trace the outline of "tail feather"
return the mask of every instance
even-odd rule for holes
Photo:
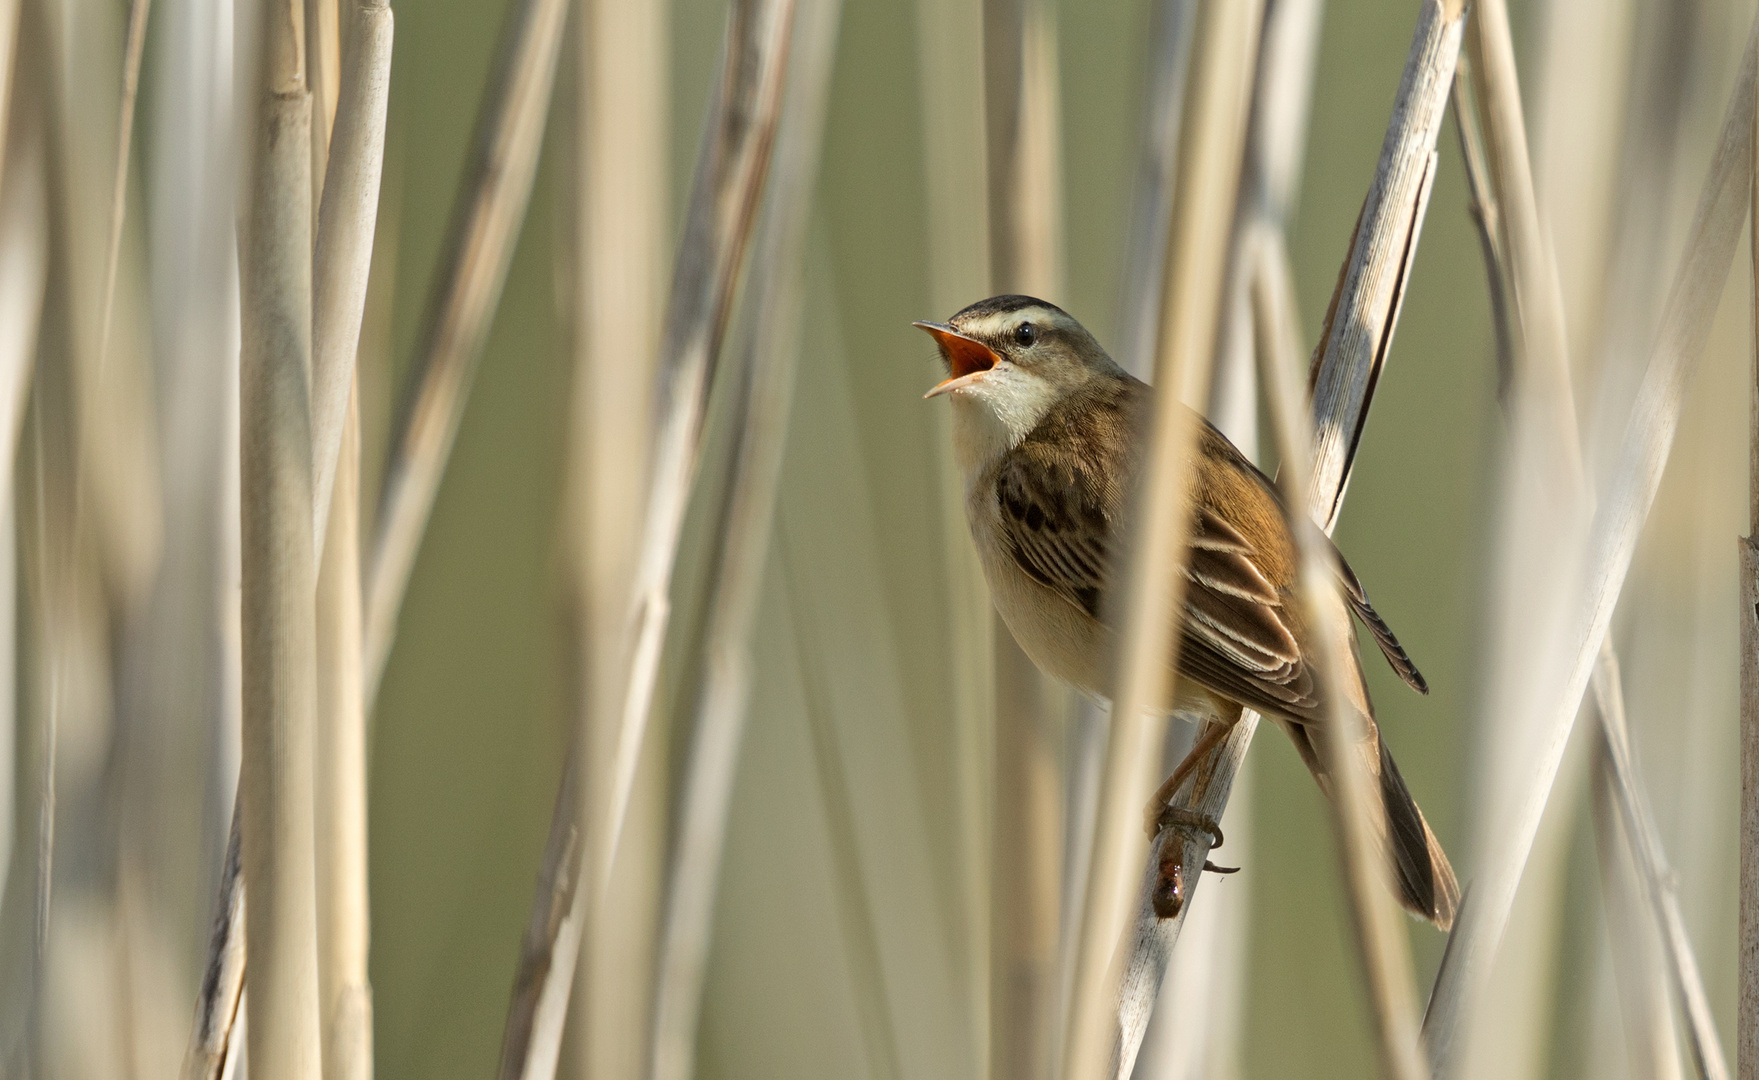
[[[1450,929],[1459,904],[1459,887],[1448,858],[1409,791],[1391,755],[1375,731],[1378,748],[1379,779],[1384,815],[1377,820],[1380,844],[1391,860],[1399,901],[1407,910],[1445,930]],[[1332,796],[1332,785],[1313,732],[1307,726],[1283,720],[1281,724],[1292,739],[1300,755],[1328,797]]]
[[[1380,784],[1386,816],[1388,846],[1393,859],[1402,905],[1444,930],[1450,929],[1459,903],[1459,887],[1447,857],[1406,786],[1393,759],[1382,740],[1380,746]]]

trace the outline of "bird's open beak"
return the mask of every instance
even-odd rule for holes
[[[986,345],[955,330],[950,325],[918,321],[912,324],[934,337],[949,367],[950,377],[934,387],[925,395],[925,399],[967,387],[980,379],[1000,361],[1000,357]]]

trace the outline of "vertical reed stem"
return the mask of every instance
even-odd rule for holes
[[[1182,601],[1181,565],[1189,526],[1186,485],[1198,418],[1188,403],[1206,403],[1243,153],[1262,3],[1212,3],[1200,8],[1190,91],[1179,156],[1179,178],[1169,237],[1154,409],[1136,524],[1113,713],[1075,969],[1073,996],[1061,1066],[1065,1080],[1115,1075],[1124,1068],[1112,1037],[1121,968],[1113,957],[1126,926],[1139,866],[1147,846],[1137,826],[1160,739],[1155,716],[1172,694],[1170,660],[1178,654],[1173,616]]]
[[[1738,1007],[1736,1031],[1737,1072],[1739,1080],[1759,1080],[1759,108],[1754,107],[1753,178],[1750,194],[1750,261],[1755,292],[1753,304],[1751,388],[1749,418],[1749,534],[1739,542],[1741,604],[1739,617],[1741,660],[1740,773],[1741,777],[1738,945]],[[1758,81],[1753,92],[1759,96]]]
[[[320,564],[316,602],[319,700],[317,751],[317,824],[320,1004],[326,1080],[370,1080],[373,1074],[372,999],[368,970],[370,911],[368,899],[366,715],[362,698],[359,539],[359,405],[351,403],[343,428],[333,496],[334,506]]]
[[[315,572],[312,547],[311,456],[308,376],[311,344],[311,188],[310,101],[305,82],[303,8],[300,0],[270,0],[262,6],[260,83],[256,91],[256,146],[241,262],[242,295],[241,408],[243,730],[240,778],[242,878],[252,899],[245,914],[251,954],[244,981],[256,1015],[249,1032],[248,1060],[254,1080],[313,1080],[321,1074],[314,879],[313,726],[315,711]]]
[[[1053,698],[1045,679],[996,616],[991,630],[995,679],[993,791],[990,868],[990,1076],[1012,1080],[1049,1080],[1053,1067],[1054,997],[1059,905],[1063,794],[1059,774],[1059,731],[1051,710]],[[985,7],[985,81],[992,286],[995,292],[1024,293],[1059,301],[1063,289],[1061,258],[1062,212],[1055,15],[1047,0],[987,0]]]

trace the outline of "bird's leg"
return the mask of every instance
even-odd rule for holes
[[[1164,816],[1173,809],[1171,803],[1185,782],[1208,755],[1232,729],[1233,723],[1225,721],[1211,721],[1206,726],[1191,750],[1157,791],[1145,809],[1145,828],[1151,840],[1164,825],[1179,823],[1198,825],[1216,836],[1216,846],[1220,847],[1220,831],[1213,819],[1203,815],[1204,823],[1170,821]]]

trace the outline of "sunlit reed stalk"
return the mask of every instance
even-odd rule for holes
[[[256,1080],[309,1080],[321,1074],[317,963],[312,740],[316,706],[315,563],[313,554],[309,383],[311,307],[310,105],[302,53],[303,10],[299,0],[270,0],[261,7],[261,55],[254,107],[257,128],[242,247],[241,456],[243,563],[243,738],[239,785],[243,882],[251,898],[245,920],[250,953],[244,981],[257,1015],[250,1029],[247,1061]]]
[[[781,104],[794,10],[793,0],[742,0],[733,7],[675,270],[660,354],[660,390],[655,448],[624,649],[628,667],[620,678],[608,766],[601,791],[584,794],[578,754],[569,754],[561,787],[570,795],[558,800],[531,917],[521,951],[501,1054],[502,1078],[551,1076],[577,960],[580,926],[603,902],[617,854],[651,708],[670,605],[668,593],[688,498],[695,477],[709,390],[716,372],[734,291],[766,181]],[[576,836],[582,797],[593,799],[583,838]]]
[[[1602,758],[1609,752],[1603,739],[1592,748],[1591,783],[1594,842],[1609,957],[1630,1074],[1660,1080],[1681,1080],[1682,1074],[1666,965],[1644,901],[1610,780],[1611,770],[1602,766]]]
[[[312,437],[314,462],[314,550],[323,552],[335,470],[351,394],[372,258],[382,172],[394,20],[386,0],[360,0],[352,6],[352,25],[328,149],[313,261]]]
[[[566,0],[520,0],[505,25],[479,109],[471,146],[395,425],[364,571],[364,688],[370,712],[395,633],[397,617],[506,277],[531,192],[562,40]]]
[[[570,333],[574,362],[571,419],[567,434],[563,549],[568,555],[569,653],[576,667],[572,681],[576,770],[588,780],[571,797],[580,822],[595,814],[620,710],[630,596],[653,437],[653,394],[669,257],[670,194],[667,29],[669,5],[657,0],[591,0],[578,6],[571,37],[574,78],[567,170],[558,195],[569,241],[564,245]],[[665,854],[664,829],[638,819],[613,889],[582,936],[572,1004],[576,1076],[634,1078],[647,1066],[659,899]],[[636,782],[636,809],[662,806],[663,772],[648,768]],[[584,898],[571,909],[584,917]]]
[[[1329,760],[1330,798],[1355,940],[1367,984],[1371,1018],[1377,1033],[1381,1075],[1400,1080],[1426,1080],[1428,1072],[1418,1044],[1418,1016],[1408,941],[1392,891],[1385,853],[1376,841],[1372,815],[1383,813],[1365,755],[1372,736],[1346,688],[1361,677],[1348,666],[1354,639],[1347,612],[1337,592],[1335,567],[1324,540],[1308,520],[1299,520],[1294,533],[1300,560],[1299,584],[1310,625],[1320,628],[1318,666],[1325,683],[1325,742]],[[1287,505],[1313,504],[1317,493],[1310,488],[1309,435],[1298,376],[1299,336],[1288,316],[1294,309],[1289,299],[1267,296],[1259,306],[1268,316],[1260,367],[1275,431],[1280,465],[1278,481]],[[1276,288],[1280,275],[1263,274],[1254,281],[1260,290]]]
[[[752,678],[752,635],[769,555],[802,330],[805,239],[812,209],[840,8],[839,0],[806,0],[799,5],[774,164],[749,269],[750,284],[742,302],[750,320],[740,348],[738,400],[732,422],[737,435],[728,493],[715,534],[721,538],[711,576],[703,673],[692,711],[692,735],[670,864],[664,928],[658,960],[651,1070],[652,1080],[686,1080],[696,1074],[695,1042],[708,957],[714,902]]]
[[[948,652],[943,689],[953,727],[955,836],[962,939],[952,948],[957,984],[967,991],[974,1076],[989,1076],[990,958],[990,875],[994,708],[994,611],[966,522],[963,481],[951,450],[951,411],[936,409],[933,415],[941,557],[940,572],[945,574],[944,629]],[[927,244],[926,293],[938,318],[991,293],[987,155],[975,143],[988,130],[984,99],[984,68],[973,45],[985,39],[983,0],[914,0],[915,57],[920,105]]]
[[[325,1080],[370,1080],[373,1074],[372,996],[368,970],[370,919],[367,874],[367,729],[361,682],[359,528],[359,408],[351,404],[343,427],[334,488],[333,530],[326,539],[319,568],[316,601],[319,711],[316,737],[317,853],[320,1012]]]
[[[1737,1067],[1739,1080],[1759,1079],[1759,230],[1750,232],[1750,258],[1755,291],[1749,421],[1749,535],[1740,542],[1741,791],[1738,936]],[[1752,182],[1750,221],[1759,222],[1759,110],[1754,115]]]
[[[334,141],[335,148],[318,223],[316,251],[312,258],[312,469],[328,471],[314,477],[328,505],[349,403],[376,221],[393,19],[385,3],[366,0],[357,7]],[[231,959],[242,954],[245,923],[233,913],[243,912],[241,862],[229,858],[223,866],[216,917],[184,1071],[219,1069],[243,988],[244,967]],[[345,851],[330,882],[340,893],[325,899],[339,910],[366,912],[364,867]],[[350,974],[348,981],[365,987],[364,953],[354,964],[355,944],[344,943],[340,955]],[[320,512],[314,501],[312,551],[323,554],[329,505]],[[338,392],[337,380],[342,380],[333,430],[323,415]],[[340,826],[364,829],[364,816]],[[237,836],[241,791],[232,831]],[[346,737],[364,740],[364,727]],[[364,784],[364,773],[348,782]],[[356,841],[364,853],[364,832]],[[364,808],[364,790],[359,792],[359,805]]]
[[[1170,228],[1179,144],[1196,9],[1196,0],[1156,0],[1151,15],[1148,84],[1122,279],[1116,359],[1125,369],[1140,378],[1150,378],[1161,317],[1166,256],[1165,239]],[[1070,1014],[1080,929],[1089,874],[1109,718],[1108,707],[1082,696],[1072,707],[1066,746],[1064,844],[1059,916],[1055,1018],[1060,1021]],[[1065,1024],[1053,1023],[1052,1061],[1062,1061]]]
[[[1400,299],[1410,271],[1434,173],[1435,148],[1461,42],[1463,12],[1459,6],[1424,0],[1373,182],[1345,261],[1312,372],[1315,441],[1312,516],[1327,532],[1335,523],[1375,385],[1396,328]],[[1207,834],[1174,837],[1164,830],[1154,843],[1117,1002],[1114,1031],[1120,1074],[1133,1062],[1169,956],[1177,940],[1209,847]],[[1250,710],[1198,771],[1210,779],[1176,805],[1220,818],[1257,721]],[[1293,314],[1278,314],[1272,307],[1293,305],[1292,276],[1280,235],[1269,232],[1258,274],[1279,276],[1254,287],[1255,323],[1263,340],[1281,318],[1295,323]],[[1178,916],[1162,921],[1153,911],[1152,896],[1164,843],[1182,842],[1187,898]]]
[[[1600,651],[1644,519],[1653,501],[1679,419],[1680,402],[1702,349],[1750,200],[1755,39],[1750,40],[1667,307],[1607,493],[1596,510],[1583,563],[1581,607],[1564,640],[1569,656],[1539,716],[1533,764],[1527,781],[1494,828],[1499,842],[1490,848],[1450,938],[1425,1021],[1425,1037],[1433,1070],[1445,1075],[1463,1017],[1484,987],[1490,961],[1505,929],[1514,895],[1579,705]]]
[[[989,1071],[993,1077],[1048,1080],[1053,1066],[1054,999],[1063,826],[1059,725],[1051,714],[1055,698],[1047,682],[996,615],[991,628],[995,680],[989,902]],[[991,291],[1063,300],[1062,198],[1055,14],[1047,0],[989,0],[984,6],[984,64]]]
[[[1500,0],[1480,0],[1469,39],[1476,67],[1472,90],[1485,118],[1497,204],[1513,208],[1503,221],[1510,260],[1507,270],[1492,265],[1492,275],[1511,279],[1522,322],[1501,332],[1516,345],[1518,378],[1531,385],[1526,397],[1539,399],[1537,421],[1550,426],[1548,445],[1562,458],[1555,467],[1566,499],[1584,499],[1585,485],[1570,378],[1569,361],[1562,331],[1564,314],[1555,265],[1540,228],[1520,105],[1520,95],[1506,10]],[[1687,1034],[1700,1075],[1712,1080],[1728,1076],[1702,982],[1683,926],[1652,813],[1632,769],[1616,658],[1609,639],[1603,643],[1592,682],[1605,752],[1596,755],[1596,766],[1611,773],[1596,785],[1619,811],[1632,862],[1666,956],[1668,972],[1688,1021]]]
[[[1266,6],[1258,56],[1242,186],[1231,243],[1227,309],[1208,416],[1247,456],[1258,459],[1258,385],[1251,285],[1258,268],[1257,244],[1281,245],[1297,198],[1322,17],[1322,0],[1271,0]],[[1193,912],[1197,936],[1172,953],[1136,1069],[1164,1080],[1196,1080],[1223,1068],[1238,1069],[1244,1016],[1251,885],[1238,877],[1230,892]],[[1242,789],[1220,822],[1227,833],[1231,863],[1250,862],[1250,799]],[[1169,730],[1166,761],[1181,761],[1190,743]]]
[[[1678,904],[1675,876],[1667,864],[1654,816],[1633,764],[1618,663],[1607,639],[1593,674],[1593,686],[1604,750],[1596,765],[1607,774],[1605,782],[1621,818],[1623,832],[1667,962],[1667,973],[1686,1022],[1687,1043],[1700,1080],[1728,1080],[1730,1074],[1704,986]]]
[[[1206,403],[1221,307],[1227,255],[1241,170],[1262,4],[1207,3],[1199,10],[1168,245],[1163,310],[1156,368],[1155,402],[1134,535],[1119,650],[1117,682],[1081,926],[1060,1074],[1067,1080],[1115,1075],[1129,1066],[1117,1060],[1111,1035],[1120,969],[1113,960],[1127,922],[1138,867],[1147,847],[1138,825],[1164,723],[1154,713],[1172,693],[1169,659],[1176,656],[1175,619],[1183,595],[1181,569],[1189,526],[1187,485],[1198,420],[1186,405]]]

